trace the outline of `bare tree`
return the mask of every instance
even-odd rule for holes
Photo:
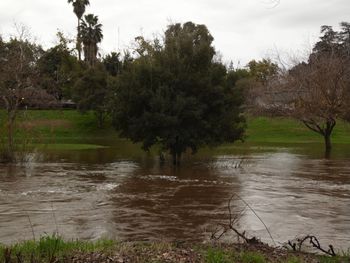
[[[292,58],[293,64],[283,68],[260,92],[264,108],[271,113],[295,118],[299,120],[309,129],[323,136],[325,144],[326,157],[328,157],[332,148],[331,135],[338,119],[343,119],[348,120],[349,116],[350,96],[350,54],[349,50],[350,36],[350,24],[343,21],[340,25],[341,31],[336,31],[330,26],[325,25],[321,27],[321,35],[319,41],[313,46],[312,50],[305,59],[297,60]],[[281,61],[280,56],[278,56],[280,63]]]
[[[35,63],[41,51],[41,48],[29,41],[26,29],[22,26],[18,31],[18,36],[12,38],[7,42],[2,42],[0,53],[0,97],[7,113],[6,128],[7,126],[7,144],[5,156],[8,161],[12,161],[14,158],[15,145],[14,140],[14,136],[15,122],[21,105],[25,100],[25,90],[32,87],[35,77]]]
[[[291,115],[302,121],[306,127],[324,137],[326,153],[329,153],[332,147],[331,140],[331,135],[338,118],[342,116],[347,109],[348,105],[348,92],[347,88],[350,83],[349,66],[348,59],[332,52],[312,56],[308,64],[301,64],[290,71],[289,78],[289,84],[296,88],[297,94],[294,101],[294,107]]]
[[[271,112],[300,120],[307,128],[323,136],[325,144],[326,156],[328,156],[332,148],[331,135],[338,119],[343,117],[348,110],[350,102],[349,98],[350,76],[350,62],[349,58],[333,51],[331,52],[323,52],[311,54],[308,62],[302,62],[287,71],[283,72],[271,81],[262,94],[265,107]]]

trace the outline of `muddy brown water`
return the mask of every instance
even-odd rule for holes
[[[44,152],[26,163],[13,166],[0,165],[0,243],[11,243],[33,238],[33,231],[36,238],[47,233],[57,232],[67,238],[94,240],[101,238],[111,238],[120,240],[207,241],[219,222],[227,222],[227,202],[233,194],[238,195],[232,198],[232,214],[237,215],[246,206],[238,197],[244,199],[264,221],[277,244],[308,234],[316,235],[325,244],[331,243],[339,249],[346,249],[350,247],[350,156],[347,146],[341,146],[339,151],[330,159],[325,159],[310,145],[295,146],[267,145],[239,147],[233,150],[222,149],[213,153],[202,153],[195,157],[185,156],[182,166],[176,169],[166,163],[161,166],[157,157],[139,153],[133,155],[131,150],[122,151],[120,146],[97,150]],[[237,221],[237,227],[267,242],[273,243],[263,225],[250,209],[246,209]]]

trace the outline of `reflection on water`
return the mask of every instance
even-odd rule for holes
[[[202,241],[207,240],[216,224],[227,218],[227,202],[233,193],[238,195],[250,204],[265,222],[276,241],[283,242],[300,235],[313,234],[319,236],[321,241],[330,242],[345,249],[350,246],[350,169],[348,157],[330,160],[320,159],[301,154],[297,151],[279,148],[269,152],[258,151],[246,152],[243,156],[232,153],[213,156],[202,156],[186,161],[182,167],[175,169],[167,165],[161,167],[156,158],[151,156],[125,157],[116,154],[117,148],[90,151],[46,153],[45,161],[15,166],[0,166],[0,242],[7,243],[32,238],[32,226],[37,236],[46,233],[52,233],[57,230],[67,238],[96,239],[101,237],[114,238],[122,240],[181,240]],[[239,227],[251,234],[261,237],[265,241],[270,241],[264,227],[251,211],[247,211],[239,220]],[[237,198],[233,200],[233,211],[239,212],[245,205]]]

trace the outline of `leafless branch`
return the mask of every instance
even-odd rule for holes
[[[302,248],[305,242],[309,241],[309,242],[312,246],[314,248],[322,252],[327,255],[335,257],[336,256],[337,256],[335,252],[334,247],[331,245],[328,246],[328,249],[323,248],[320,243],[318,239],[315,236],[311,235],[307,235],[307,236],[300,238],[297,239],[296,242],[289,240],[287,244],[293,251],[302,251]]]
[[[271,234],[266,225],[261,218],[251,206],[242,198],[238,195],[237,194],[233,194],[229,200],[228,203],[227,207],[229,215],[229,222],[225,224],[226,223],[220,223],[219,225],[211,235],[211,239],[218,240],[220,239],[226,234],[230,231],[234,232],[239,238],[243,239],[246,243],[250,244],[255,243],[260,243],[261,241],[255,237],[250,238],[248,237],[247,236],[245,231],[242,232],[237,229],[235,225],[242,216],[246,210],[247,206],[249,208],[264,226],[275,246],[276,244]],[[231,202],[232,204],[232,201],[235,197],[242,201],[245,205],[245,206],[239,213],[234,216],[231,207],[232,207]]]
[[[27,211],[26,214],[26,215],[31,229],[34,242],[36,240],[35,235],[34,228],[29,215]]]

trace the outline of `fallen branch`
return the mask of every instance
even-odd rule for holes
[[[243,239],[247,244],[254,244],[261,243],[261,242],[257,237],[248,238],[245,231],[241,232],[235,227],[235,226],[237,222],[241,217],[245,211],[247,207],[249,208],[260,221],[264,226],[274,244],[276,245],[276,244],[271,234],[266,225],[261,218],[255,211],[246,201],[236,194],[233,194],[229,200],[228,205],[229,219],[229,223],[227,224],[221,223],[217,224],[221,227],[217,227],[213,233],[212,232],[211,239],[213,240],[217,240],[221,239],[224,235],[230,231],[234,232],[238,237],[239,238]],[[234,197],[236,197],[244,203],[245,205],[244,209],[243,209],[235,216],[234,217],[231,208],[231,203]]]
[[[289,240],[287,244],[294,251],[301,251],[304,244],[307,240],[312,246],[312,247],[326,254],[326,255],[333,256],[333,257],[337,256],[334,250],[334,247],[331,245],[328,246],[328,250],[322,247],[319,241],[315,236],[311,235],[308,235],[302,238],[298,238],[295,242]]]

